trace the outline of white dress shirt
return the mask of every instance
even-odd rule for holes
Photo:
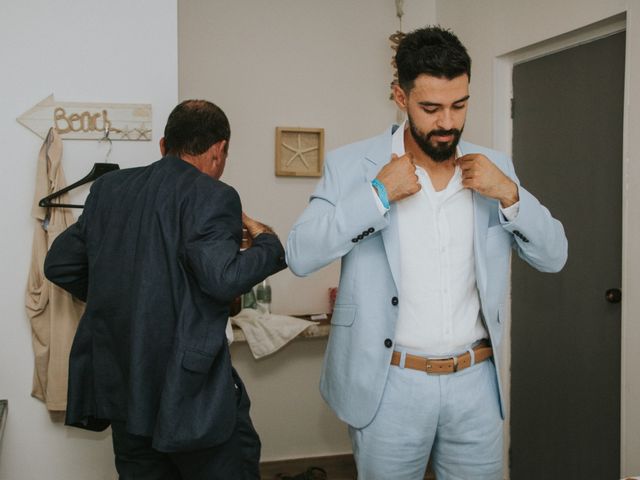
[[[457,166],[446,188],[437,192],[434,188],[428,174],[423,168],[416,166],[416,172],[422,189],[413,195],[396,202],[397,222],[386,228],[397,228],[400,241],[400,275],[398,283],[399,310],[395,342],[398,346],[432,355],[446,355],[464,351],[477,341],[489,337],[479,315],[480,305],[476,282],[473,245],[474,227],[472,191],[462,186],[461,169]],[[394,132],[392,140],[392,152],[399,156],[405,154],[404,139],[405,122]],[[507,209],[500,209],[507,220],[516,218],[519,207],[517,203]],[[386,212],[374,189],[374,195],[381,213]]]

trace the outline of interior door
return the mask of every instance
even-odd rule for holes
[[[543,479],[618,479],[620,470],[620,327],[621,243],[623,104],[625,49],[625,33],[617,34],[514,66],[513,156],[517,173],[523,186],[532,192],[563,223],[569,243],[569,258],[564,270],[558,274],[540,274],[518,259],[513,259],[512,309],[511,432],[510,467],[512,480]]]

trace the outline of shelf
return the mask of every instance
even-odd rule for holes
[[[328,314],[329,319],[318,321],[316,321],[297,336],[296,339],[305,338],[325,338],[329,336],[330,328],[330,321],[331,315]],[[240,328],[233,326],[234,342],[247,342],[244,334]],[[295,317],[310,321],[310,315],[295,315]]]

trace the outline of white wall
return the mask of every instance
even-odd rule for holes
[[[471,88],[472,100],[465,136],[472,141],[501,148],[510,143],[504,139],[504,133],[497,119],[504,118],[504,112],[494,111],[494,106],[502,102],[493,93],[499,90],[501,79],[496,77],[497,58],[582,28],[626,11],[627,25],[627,48],[623,183],[623,239],[622,364],[622,474],[627,475],[640,475],[640,378],[637,374],[637,367],[640,363],[640,324],[637,320],[640,315],[640,297],[634,294],[640,286],[640,250],[637,246],[640,235],[640,188],[640,97],[640,3],[636,0],[564,0],[560,2],[552,0],[520,1],[509,0],[457,1],[438,0],[436,5],[438,21],[454,30],[468,47],[473,63]]]
[[[326,150],[380,133],[396,119],[396,109],[388,99],[392,70],[390,63],[393,54],[387,38],[399,28],[394,0],[273,0],[266,2],[243,0],[190,0],[179,2],[179,59],[180,99],[203,97],[219,104],[229,116],[232,130],[229,158],[223,179],[238,189],[248,214],[272,225],[284,242],[294,221],[304,208],[318,179],[274,177],[275,127],[324,127]],[[257,429],[263,438],[263,460],[343,453],[351,451],[346,430],[324,404],[318,392],[318,380],[326,340],[303,340],[290,345],[270,358],[256,362],[243,344],[232,347],[233,361],[246,383],[253,400],[252,415]],[[273,310],[278,313],[310,313],[328,311],[327,287],[337,286],[339,267],[336,263],[305,279],[296,278],[287,270],[272,278]],[[406,0],[402,27],[406,31],[435,22],[435,0]]]
[[[0,9],[0,142],[4,157],[0,165],[0,201],[3,206],[5,220],[0,249],[0,313],[0,398],[9,398],[9,414],[4,438],[0,447],[0,480],[26,480],[113,479],[115,474],[109,432],[95,434],[69,428],[51,420],[42,403],[30,397],[33,362],[30,329],[24,306],[24,293],[30,258],[33,222],[30,216],[38,152],[42,141],[14,119],[53,92],[59,101],[134,103],[150,103],[153,109],[153,142],[114,142],[111,160],[123,167],[149,163],[159,158],[157,143],[170,110],[177,102],[177,0],[110,1],[86,0],[4,0]],[[103,160],[107,150],[106,145],[91,141],[64,140],[63,164],[68,182],[74,181],[87,173],[94,162]]]

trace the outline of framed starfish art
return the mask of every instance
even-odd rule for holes
[[[276,157],[275,166],[276,176],[320,177],[322,173],[324,152],[324,128],[298,128],[276,127]]]

